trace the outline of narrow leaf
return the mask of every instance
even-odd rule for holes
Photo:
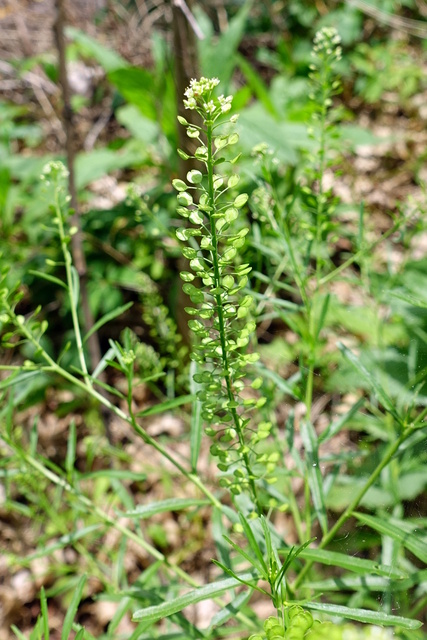
[[[339,343],[338,346],[344,356],[361,375],[364,378],[376,395],[378,399],[391,415],[400,423],[400,418],[391,399],[380,384],[361,362],[359,358],[354,353],[341,343]]]
[[[252,594],[252,590],[247,591],[243,591],[234,598],[231,603],[227,605],[214,615],[210,623],[208,631],[208,635],[210,638],[213,628],[218,627],[223,625],[232,618],[235,619],[238,613],[249,600]]]
[[[41,588],[40,598],[41,614],[43,622],[44,640],[49,640],[50,635],[48,610],[47,601],[45,590],[43,586]]]
[[[323,480],[320,469],[318,453],[318,444],[317,435],[311,422],[307,420],[301,422],[300,431],[305,450],[305,459],[307,470],[308,480],[314,506],[318,520],[321,526],[322,532],[326,534],[328,526],[323,488]]]
[[[73,533],[66,534],[62,536],[52,544],[43,547],[39,550],[30,555],[26,556],[25,561],[29,562],[35,559],[47,556],[53,553],[57,550],[73,544],[75,542],[89,534],[102,528],[103,524],[94,524],[81,529]]]
[[[67,286],[65,282],[56,277],[49,274],[45,273],[35,270],[29,270],[29,273],[47,281],[51,282],[67,290]]]
[[[61,640],[68,640],[76,613],[82,597],[83,590],[85,586],[87,578],[85,573],[80,579],[75,589],[71,602],[69,606],[64,620],[63,625],[61,636]]]
[[[226,535],[224,535],[224,538],[229,545],[240,555],[244,558],[261,574],[263,573],[262,568],[255,560],[255,559],[248,554],[244,549],[240,547],[235,543]]]
[[[170,601],[157,605],[136,611],[133,617],[133,621],[146,620],[150,620],[155,621],[180,611],[190,605],[205,600],[214,598],[229,590],[237,587],[243,581],[257,580],[258,578],[251,573],[247,572],[238,576],[238,579],[234,578],[229,578],[215,582],[191,591]]]
[[[201,445],[203,428],[202,411],[202,402],[197,397],[197,392],[202,386],[195,382],[193,377],[197,370],[197,364],[192,360],[190,367],[190,389],[191,393],[195,398],[192,404],[192,408],[190,430],[190,458],[191,468],[193,472],[197,472],[197,466]]]
[[[316,339],[318,339],[320,333],[324,325],[329,305],[330,299],[330,294],[328,293],[324,298],[323,300],[322,307],[319,319],[317,328]]]
[[[425,563],[427,563],[427,543],[417,537],[412,533],[407,532],[400,527],[377,517],[376,517],[356,512],[353,515],[364,524],[368,525],[378,532],[391,538],[400,543],[418,558]]]
[[[265,561],[263,552],[260,548],[249,523],[242,513],[239,512],[239,518],[245,534],[246,538],[249,543],[250,547],[258,559],[263,570],[263,574],[267,576],[268,572],[267,565]]]
[[[394,567],[387,565],[379,564],[371,560],[356,557],[341,553],[323,550],[324,549],[306,549],[300,553],[301,557],[307,560],[330,566],[336,566],[359,573],[372,573],[394,579],[401,579],[407,577],[406,573]]]
[[[204,506],[210,504],[209,500],[194,499],[190,498],[186,499],[173,498],[150,504],[139,506],[135,509],[124,513],[125,517],[139,518],[144,519],[156,514],[160,513],[180,510],[193,507]]]
[[[310,610],[321,612],[334,616],[339,616],[344,618],[377,625],[392,626],[397,626],[406,629],[416,629],[422,626],[422,622],[398,616],[391,615],[386,613],[373,611],[362,609],[351,608],[339,605],[329,604],[314,602],[304,603],[304,607]]]
[[[79,306],[80,286],[80,282],[79,275],[75,267],[71,265],[71,290],[70,295],[72,292],[72,299],[74,303],[76,310],[77,310]]]
[[[329,424],[327,428],[321,434],[318,439],[320,444],[328,440],[329,440],[339,432],[345,425],[358,411],[365,403],[365,398],[360,398],[356,403],[351,406],[349,410],[335,421]]]
[[[194,399],[193,395],[186,395],[162,402],[144,410],[136,414],[137,417],[143,417],[151,415],[154,415],[165,412],[169,410],[190,402]]]
[[[102,316],[90,329],[85,335],[83,339],[83,343],[86,343],[90,336],[99,330],[99,328],[115,318],[119,316],[132,306],[134,302],[130,302],[116,308]]]

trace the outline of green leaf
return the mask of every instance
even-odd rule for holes
[[[224,539],[235,551],[249,562],[258,572],[263,578],[267,578],[267,574],[263,571],[263,567],[255,561],[253,557],[252,557],[241,547],[235,543],[226,535],[223,535]]]
[[[100,523],[96,524],[90,525],[72,533],[66,534],[62,536],[53,543],[42,548],[25,557],[26,562],[29,562],[35,559],[47,556],[53,553],[57,550],[73,544],[77,541],[95,531],[102,529],[103,525]]]
[[[422,622],[398,616],[391,615],[386,613],[373,611],[362,609],[351,608],[339,605],[314,602],[304,602],[304,607],[310,610],[328,614],[334,616],[339,616],[344,618],[377,625],[392,626],[400,627],[406,629],[416,629],[422,626]]]
[[[243,528],[245,536],[253,552],[256,556],[260,564],[263,569],[263,574],[266,575],[268,574],[267,564],[264,558],[264,555],[255,537],[249,522],[240,511],[239,516],[240,522]]]
[[[247,19],[252,5],[252,1],[246,1],[233,18],[229,21],[227,30],[223,32],[214,44],[206,39],[200,42],[199,53],[202,72],[205,77],[218,77],[225,86],[225,91],[230,80],[236,63],[236,59],[235,55],[245,31]]]
[[[96,149],[90,152],[81,153],[77,155],[75,164],[76,176],[76,185],[79,190],[82,189],[95,180],[115,170],[135,165],[140,165],[144,157],[143,153],[130,145],[125,145],[120,151],[114,151],[106,148]]]
[[[172,498],[157,502],[139,506],[135,509],[122,514],[126,517],[145,519],[159,513],[175,511],[179,511],[183,509],[194,507],[203,506],[210,504],[208,500],[189,498],[177,499],[179,498]]]
[[[236,619],[237,615],[244,605],[247,604],[252,594],[252,590],[247,591],[243,591],[236,596],[232,601],[232,602],[224,607],[212,617],[208,631],[208,636],[211,637],[211,633],[214,628],[224,625],[229,619]]]
[[[151,407],[137,413],[135,417],[141,417],[158,414],[188,403],[194,400],[194,396],[190,394],[171,399],[155,405]]]
[[[133,620],[137,621],[142,620],[147,620],[155,621],[180,611],[190,605],[202,601],[216,597],[231,589],[233,589],[240,585],[242,581],[257,581],[258,577],[249,572],[238,575],[238,579],[234,578],[227,578],[193,590],[181,596],[158,605],[136,611],[133,616]]]
[[[101,327],[113,319],[119,316],[123,313],[128,309],[133,306],[133,302],[130,302],[118,307],[107,313],[98,320],[85,335],[83,339],[83,344],[87,343],[86,342],[92,334],[98,331],[100,327]]]
[[[365,403],[366,399],[365,398],[361,398],[355,402],[346,413],[341,416],[335,421],[329,424],[327,428],[321,433],[318,439],[320,444],[329,440],[339,432],[345,425],[358,411]]]
[[[108,48],[99,43],[99,42],[82,31],[73,27],[68,26],[65,30],[66,36],[78,44],[86,55],[89,55],[95,59],[103,68],[107,73],[116,69],[122,69],[128,66],[127,61],[111,49]]]
[[[44,587],[42,585],[40,596],[41,613],[43,624],[44,640],[49,640],[50,635],[49,624],[48,608],[46,595]]]
[[[56,277],[49,274],[45,273],[35,270],[29,270],[28,272],[32,275],[34,275],[40,278],[58,285],[59,286],[67,290],[67,284],[63,281]]]
[[[405,292],[406,293],[394,292],[389,292],[389,295],[406,303],[417,308],[427,309],[427,301]]]
[[[248,85],[252,90],[258,100],[262,103],[266,110],[268,112],[275,117],[278,117],[279,115],[270,97],[267,87],[260,76],[244,56],[237,52],[236,56],[237,62],[239,67],[246,79]]]
[[[61,635],[61,640],[68,640],[68,638],[72,629],[73,621],[82,597],[83,591],[86,583],[87,577],[85,573],[80,579],[77,585],[74,590],[71,602],[68,607],[67,612],[63,624]]]
[[[136,105],[142,114],[150,120],[157,121],[159,116],[156,106],[156,93],[152,90],[156,85],[155,79],[152,73],[140,67],[125,66],[127,68],[115,69],[108,74],[108,78],[112,84],[116,86],[121,95],[125,98],[128,103]]]
[[[322,529],[323,534],[327,534],[328,526],[323,487],[323,480],[320,468],[318,453],[318,445],[317,436],[313,426],[309,420],[301,421],[300,430],[301,436],[305,450],[305,458],[308,480],[312,498],[317,517]]]
[[[358,573],[374,573],[378,575],[387,577],[391,579],[402,579],[407,577],[407,574],[401,570],[393,566],[380,564],[373,561],[336,552],[328,551],[321,549],[306,549],[299,553],[301,557],[307,560],[330,566],[340,567]],[[287,553],[287,550],[282,551]]]
[[[161,135],[159,123],[143,114],[137,106],[132,104],[128,104],[114,111],[116,120],[128,130],[136,140],[140,140],[146,145],[151,145],[157,142]],[[165,140],[162,140],[162,144],[164,144]]]
[[[343,344],[339,342],[338,346],[344,356],[355,368],[369,385],[376,395],[378,400],[381,402],[384,407],[396,420],[399,424],[401,422],[400,417],[397,412],[394,404],[392,400],[385,391],[380,384],[374,377],[365,367],[357,356]]]
[[[427,543],[423,540],[417,537],[412,533],[406,531],[396,524],[393,524],[377,517],[356,512],[353,515],[364,524],[371,527],[376,531],[395,540],[406,548],[418,558],[425,563],[427,563]]]
[[[202,439],[203,429],[202,409],[203,403],[197,398],[197,393],[202,387],[194,380],[194,376],[197,369],[197,363],[192,361],[190,367],[190,390],[195,399],[193,400],[192,407],[190,429],[190,460],[192,472],[196,473]]]
[[[322,592],[329,591],[364,591],[385,592],[391,588],[395,593],[399,588],[399,583],[392,582],[391,580],[382,576],[374,576],[370,575],[358,576],[346,576],[316,581],[309,581],[303,584],[307,589],[311,589]],[[407,586],[401,580],[403,589],[407,590]]]

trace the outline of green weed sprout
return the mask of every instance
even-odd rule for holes
[[[197,339],[190,357],[203,369],[194,375],[194,380],[203,386],[198,394],[203,406],[202,416],[207,424],[205,432],[214,439],[210,452],[219,459],[218,468],[227,475],[221,478],[220,483],[236,495],[248,489],[257,512],[261,512],[253,464],[266,462],[264,474],[273,471],[277,459],[266,459],[256,454],[254,447],[262,439],[268,437],[272,424],[263,421],[255,432],[250,429],[248,411],[259,409],[265,402],[265,398],[241,397],[245,387],[246,367],[258,360],[258,354],[245,352],[256,324],[249,316],[252,298],[243,294],[251,267],[247,264],[238,264],[239,250],[244,244],[248,228],[241,225],[239,212],[249,199],[245,192],[231,198],[228,193],[239,184],[239,176],[235,174],[226,177],[216,172],[217,166],[225,162],[222,152],[238,142],[238,133],[231,131],[224,132],[226,124],[234,124],[239,116],[235,115],[224,121],[222,117],[231,109],[232,97],[213,96],[219,80],[203,78],[192,81],[185,93],[184,107],[197,111],[203,121],[201,126],[188,123],[186,119],[179,116],[178,121],[187,128],[187,135],[199,143],[193,157],[178,149],[179,154],[183,159],[195,158],[204,166],[204,171],[192,170],[188,172],[186,182],[176,178],[172,184],[178,192],[178,213],[194,226],[177,229],[177,238],[188,243],[182,253],[189,261],[191,271],[182,272],[183,290],[197,306],[185,308],[190,317],[189,326]],[[259,388],[262,380],[255,379],[252,388]],[[237,155],[229,161],[232,165],[239,159]]]

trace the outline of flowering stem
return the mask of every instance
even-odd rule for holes
[[[231,413],[239,443],[240,448],[250,487],[252,496],[258,513],[262,513],[258,498],[256,487],[251,469],[249,457],[247,453],[241,426],[241,420],[234,405],[236,400],[234,394],[228,359],[226,332],[223,309],[222,294],[218,292],[215,296],[216,308],[218,317],[219,335],[221,347],[221,357],[228,398],[232,406]],[[206,163],[208,175],[208,201],[211,208],[210,223],[210,227],[212,247],[211,254],[213,264],[214,274],[215,289],[219,289],[221,285],[221,277],[218,256],[218,242],[215,224],[215,220],[212,214],[215,210],[214,175],[214,161],[212,148],[213,144],[213,123],[207,120],[206,125],[207,147],[207,161]]]

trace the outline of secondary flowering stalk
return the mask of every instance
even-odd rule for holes
[[[218,468],[225,474],[219,482],[237,496],[243,490],[249,491],[257,513],[261,512],[255,481],[260,474],[254,474],[253,463],[266,463],[262,475],[273,472],[274,462],[269,456],[257,456],[254,446],[270,434],[271,423],[260,423],[256,432],[248,430],[249,418],[243,416],[251,409],[261,407],[266,399],[241,398],[240,395],[245,386],[246,366],[258,359],[258,354],[243,354],[256,324],[247,318],[252,296],[241,294],[248,281],[249,264],[235,264],[239,249],[243,246],[248,228],[236,229],[233,224],[249,198],[245,193],[228,200],[223,196],[238,184],[239,177],[233,174],[228,179],[215,172],[216,165],[226,161],[219,155],[225,148],[237,144],[238,136],[235,132],[218,135],[218,129],[226,123],[218,120],[231,109],[232,97],[215,97],[213,93],[219,82],[218,78],[192,80],[185,94],[184,107],[197,111],[202,118],[202,127],[191,124],[181,117],[177,117],[181,124],[187,127],[187,135],[200,143],[194,155],[204,166],[205,172],[194,170],[188,172],[186,182],[174,179],[173,184],[178,193],[178,213],[193,224],[195,228],[182,228],[177,231],[178,239],[192,243],[183,249],[184,256],[189,259],[192,272],[180,273],[184,282],[183,289],[199,308],[189,307],[185,309],[192,317],[188,326],[198,338],[190,358],[201,365],[201,371],[194,376],[195,381],[203,386],[199,394],[203,407],[202,416],[207,424],[206,433],[215,439],[210,452],[219,458]],[[179,155],[186,160],[192,156],[178,149]],[[238,120],[235,115],[225,122],[233,124]],[[193,284],[198,277],[204,286],[198,287]],[[259,379],[251,385],[258,389],[261,383]],[[197,192],[198,202],[194,201],[192,192]],[[238,156],[229,161],[234,165]]]

